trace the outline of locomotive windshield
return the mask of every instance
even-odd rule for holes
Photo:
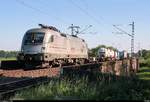
[[[26,45],[31,44],[39,44],[43,43],[43,41],[45,33],[37,32],[39,33],[35,32],[37,33],[26,33],[25,38],[24,44]]]

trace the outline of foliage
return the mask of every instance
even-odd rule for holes
[[[10,57],[8,58],[0,58],[0,61],[4,60],[2,61],[6,60],[4,61],[12,60],[16,60],[16,57]]]
[[[69,74],[72,76],[65,76],[58,80],[52,80],[48,83],[50,84],[43,85],[45,84],[32,88],[16,93],[13,99],[36,100],[74,100],[72,99],[81,100],[149,100],[150,98],[150,67],[141,67],[140,68],[138,72],[135,77],[122,77],[116,76],[109,74],[96,73],[88,75],[79,76],[78,74]],[[150,58],[144,59],[144,57],[140,57],[140,63],[145,63],[145,65],[143,66],[147,66],[150,61]]]
[[[16,57],[18,52],[19,51],[8,51],[0,50],[0,58],[5,58]]]
[[[146,66],[150,67],[150,50],[144,50],[146,49],[139,51],[138,53],[140,56],[140,66],[143,67],[141,66]]]
[[[140,65],[142,66],[146,66],[150,67],[150,58],[146,59],[141,59]]]
[[[150,85],[148,81],[146,82],[142,80],[140,80],[135,77],[136,78],[119,77],[108,74],[95,73],[88,76],[83,76],[73,75],[69,77],[67,76],[60,78],[62,79],[56,80],[52,80],[46,85],[37,86],[37,87],[25,90],[21,92],[16,93],[15,97],[12,98],[14,99],[37,100],[69,100],[73,99],[80,100],[141,100],[150,99],[150,92],[149,85]]]
[[[146,59],[150,58],[150,50],[147,50],[143,49],[143,50],[138,51],[138,53],[140,56],[141,57],[145,59]]]

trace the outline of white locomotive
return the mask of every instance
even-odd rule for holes
[[[37,28],[28,30],[25,34],[23,38],[22,43],[21,50],[17,57],[19,61],[23,61],[26,63],[31,64],[35,63],[37,64],[41,64],[45,66],[50,65],[53,63],[64,63],[68,62],[75,63],[84,63],[88,58],[88,48],[86,43],[83,39],[79,38],[78,37],[73,35],[69,35],[62,33],[54,27],[52,26],[47,26],[40,24],[41,28]]]

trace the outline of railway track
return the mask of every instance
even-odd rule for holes
[[[12,81],[8,82],[10,81],[4,83],[0,83],[0,100],[6,99],[8,100],[10,96],[11,96],[17,91],[27,88],[34,86],[41,85],[39,84],[47,83],[53,78],[55,77],[36,77],[34,78],[29,78]],[[78,69],[83,68],[83,70],[88,69],[89,69],[89,67],[95,66],[98,64],[93,64],[89,63],[91,64],[76,65],[64,66],[63,65],[61,69],[67,69],[72,68],[70,69],[74,68],[72,69],[76,68]]]
[[[36,78],[32,78],[24,79],[17,81],[9,82],[2,84],[0,84],[0,100],[4,100],[7,99],[8,100],[11,95],[12,95],[17,91],[27,88],[31,87],[45,83],[47,83],[53,78],[43,77],[40,77]]]

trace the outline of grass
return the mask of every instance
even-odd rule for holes
[[[139,73],[137,73],[137,76],[140,78],[138,79],[149,80],[150,82],[150,67],[141,67],[139,71]]]
[[[73,99],[84,100],[139,100],[150,99],[150,92],[149,87],[146,83],[145,85],[145,81],[137,79],[138,78],[115,77],[117,76],[99,74],[97,74],[91,77],[89,76],[77,76],[73,75],[73,77],[64,77],[59,80],[53,80],[49,82],[49,84],[37,86],[37,87],[29,89],[16,93],[16,94],[12,99],[18,100],[16,99],[31,100],[69,100]],[[93,82],[93,78],[95,79]]]
[[[149,80],[150,82],[150,58],[144,59],[145,58],[140,58],[140,66],[139,73],[137,73],[138,78],[144,80]]]
[[[71,100],[75,99],[80,100],[150,100],[150,67],[145,66],[141,66],[141,67],[135,77],[130,77],[132,78],[126,77],[119,77],[109,74],[105,74],[97,73],[88,75],[82,75],[82,76],[75,74],[71,74],[71,76],[65,76],[60,79],[56,80],[56,79],[50,81],[48,84],[44,85],[45,84],[32,88],[19,92],[16,93],[14,97],[10,99],[17,100],[65,100]]]
[[[0,56],[0,61],[4,61],[7,60],[5,61],[12,60],[16,60],[16,58],[15,57],[7,58],[1,58]]]

